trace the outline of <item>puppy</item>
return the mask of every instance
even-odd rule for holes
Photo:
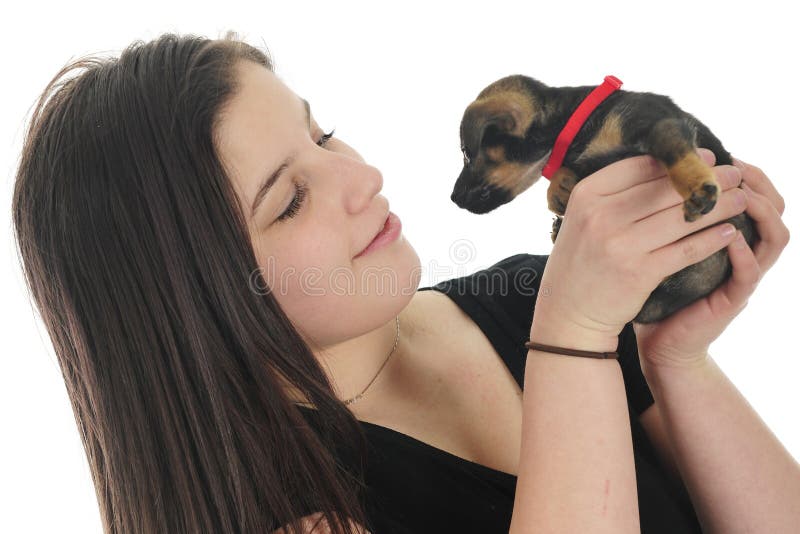
[[[711,211],[721,190],[710,167],[701,160],[695,150],[699,147],[710,149],[716,155],[716,164],[732,164],[732,158],[712,132],[692,115],[680,109],[669,97],[651,93],[620,90],[621,82],[612,76],[607,77],[603,86],[551,87],[525,75],[512,75],[500,79],[487,86],[465,110],[460,127],[461,144],[464,166],[454,186],[451,199],[457,206],[477,214],[486,213],[510,201],[537,182],[544,170],[550,180],[547,195],[549,209],[556,214],[550,237],[555,242],[571,191],[577,182],[617,160],[647,153],[664,164],[673,186],[683,199],[684,220],[690,222]],[[658,321],[713,291],[731,275],[732,269],[727,252],[726,248],[665,278],[651,294],[634,320],[642,324]],[[745,212],[726,220],[741,231],[751,248],[758,238],[753,221]],[[582,124],[572,125],[574,139],[562,132],[573,114],[580,115],[582,110],[589,115]],[[597,96],[610,82],[616,84],[602,96]],[[595,107],[586,107],[593,97],[601,99]]]

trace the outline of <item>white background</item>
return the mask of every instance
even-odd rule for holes
[[[279,76],[297,93],[310,101],[321,128],[335,132],[383,172],[385,194],[423,262],[423,286],[479,270],[515,253],[549,254],[552,215],[547,209],[544,179],[513,202],[481,217],[459,209],[448,199],[462,163],[457,131],[463,111],[483,87],[506,74],[523,73],[551,85],[598,85],[606,74],[618,75],[627,90],[663,93],[707,124],[736,157],[762,167],[786,199],[785,221],[794,238],[739,316],[712,346],[710,353],[795,458],[800,459],[797,312],[800,228],[797,222],[797,91],[798,23],[785,2],[737,2],[546,2],[404,2],[394,9],[381,2],[223,2],[205,10],[196,3],[139,2],[116,6],[108,2],[26,3],[4,11],[0,35],[3,75],[0,108],[0,168],[4,172],[1,281],[3,338],[0,383],[3,428],[0,443],[0,532],[101,532],[97,504],[85,456],[52,347],[25,294],[11,233],[9,204],[23,133],[35,98],[63,64],[89,53],[116,54],[135,39],[149,40],[164,32],[193,33],[215,38],[228,29],[237,30],[249,43],[270,48]]]

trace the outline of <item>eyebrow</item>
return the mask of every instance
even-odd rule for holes
[[[251,209],[251,218],[255,215],[256,210],[266,195],[283,173],[294,160],[295,155],[293,154],[286,159],[265,181],[263,181],[257,190]],[[301,97],[300,100],[303,104],[305,113],[305,118],[309,129],[311,128],[310,117],[310,106],[307,100]]]

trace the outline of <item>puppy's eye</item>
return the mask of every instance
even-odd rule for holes
[[[467,152],[466,147],[462,146],[461,149],[463,156],[465,165],[469,164],[470,162],[470,158]]]

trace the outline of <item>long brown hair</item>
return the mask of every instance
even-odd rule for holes
[[[218,40],[169,33],[146,43],[136,40],[116,58],[83,57],[61,69],[40,95],[27,129],[13,196],[13,223],[26,283],[55,350],[90,466],[105,533],[266,532],[282,526],[294,534],[302,516],[320,512],[334,534],[352,533],[350,518],[371,529],[366,517],[362,471],[346,469],[342,457],[364,458],[366,442],[358,421],[335,395],[325,372],[261,278],[239,201],[217,153],[214,136],[220,108],[238,90],[233,65],[240,60],[251,60],[275,72],[269,54],[241,41],[233,31]],[[288,383],[318,408],[320,427],[311,426],[285,392]]]

